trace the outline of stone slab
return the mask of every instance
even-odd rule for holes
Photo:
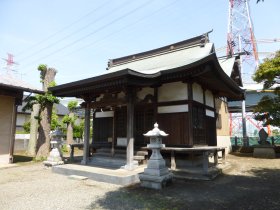
[[[88,179],[88,177],[75,175],[71,175],[67,177],[70,179],[77,180],[84,180]]]
[[[88,177],[88,179],[95,180],[93,181],[98,181],[124,186],[126,186],[140,182],[138,174],[143,172],[144,171],[144,167],[140,166],[136,169],[132,171],[130,171],[122,169],[112,169],[104,168],[96,166],[89,166],[91,165],[86,166],[78,164],[64,164],[66,165],[61,165],[53,167],[52,168],[52,172],[68,176],[72,175]]]

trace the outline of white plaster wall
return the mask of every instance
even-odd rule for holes
[[[215,113],[213,111],[206,109],[206,116],[213,117],[214,118],[215,117]]]
[[[158,102],[174,101],[183,100],[187,100],[188,98],[188,90],[187,85],[186,83],[178,82],[173,82],[175,83],[170,83],[164,84],[158,88]]]
[[[13,97],[3,96],[0,95],[0,162],[5,163],[9,163],[9,149],[12,138],[12,137],[13,117],[14,98]]]
[[[187,104],[185,105],[180,105],[166,106],[162,106],[158,107],[158,113],[175,113],[188,112],[188,106]]]
[[[149,94],[154,95],[154,89],[153,88],[145,87],[147,88],[143,88],[141,91],[137,92],[137,97],[142,100],[146,97],[145,96]]]
[[[221,146],[226,147],[226,154],[230,153],[232,151],[232,147],[230,139],[230,136],[217,136],[217,146]]]
[[[25,115],[23,114],[17,114],[16,125],[19,126],[23,126],[23,125],[27,120]]]
[[[114,115],[114,111],[105,111],[103,112],[96,112],[95,117],[98,118],[113,117]]]
[[[203,104],[204,103],[203,98],[203,91],[202,87],[198,84],[197,83],[193,83],[192,85],[193,91],[193,100],[199,102]]]
[[[205,99],[206,105],[207,105],[214,108],[214,97],[211,91],[207,90],[205,92]]]

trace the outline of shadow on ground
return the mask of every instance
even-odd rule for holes
[[[101,197],[90,205],[87,209],[127,209],[175,209],[179,210],[194,209],[260,209],[279,209],[280,203],[280,195],[279,191],[280,183],[280,169],[260,169],[254,168],[251,170],[246,172],[247,174],[222,175],[213,181],[185,181],[175,180],[173,184],[161,191],[143,188],[137,185],[121,188],[120,190],[107,193],[106,195]]]
[[[14,155],[14,157],[13,162],[16,163],[29,162],[33,161],[33,157],[28,156],[24,155]]]

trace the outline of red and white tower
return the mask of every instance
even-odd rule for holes
[[[7,73],[11,73],[11,71],[15,71],[11,68],[16,64],[19,64],[14,61],[14,56],[12,54],[8,53],[7,52],[8,57],[7,55],[7,59],[5,59],[3,58],[4,61],[6,61],[6,65],[5,69],[7,70]]]
[[[259,62],[257,47],[252,25],[252,21],[250,15],[250,10],[248,0],[229,0],[229,12],[228,23],[227,46],[227,56],[231,56],[237,53],[244,53],[241,59],[242,79],[244,84],[252,83],[253,81],[251,77],[258,66]]]

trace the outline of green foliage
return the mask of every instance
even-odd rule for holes
[[[41,71],[46,71],[47,69],[47,65],[45,64],[41,64],[38,66],[38,70]]]
[[[32,110],[34,104],[38,104],[37,97],[35,96],[30,96],[26,98],[25,97],[24,102],[26,102],[26,105],[22,108],[23,112],[27,111],[28,110]]]
[[[30,134],[25,131],[16,131],[16,134]]]
[[[276,129],[273,129],[272,131],[272,135],[275,136],[280,136],[280,131]]]
[[[26,104],[22,109],[24,112],[28,110],[32,110],[34,104],[40,104],[40,112],[45,108],[47,104],[52,104],[56,103],[57,104],[59,103],[59,99],[51,94],[50,92],[46,92],[46,93],[42,95],[40,94],[36,94],[38,95],[27,97],[25,100]]]
[[[48,157],[44,157],[42,156],[40,157],[33,157],[32,161],[37,162],[42,162],[48,159],[46,158]]]
[[[23,124],[23,128],[25,133],[30,133],[30,121],[28,121]]]
[[[51,119],[51,130],[55,130],[56,128],[60,128],[62,126],[61,123],[62,122],[59,122],[58,116],[54,107],[53,107]]]
[[[74,125],[73,128],[73,137],[76,138],[81,138],[83,137],[84,127],[84,121],[80,121],[82,122],[78,125]]]
[[[264,88],[269,88],[273,86],[275,84],[280,84],[280,51],[277,51],[275,57],[270,59],[268,58],[266,58],[262,64],[259,67],[253,76],[253,78],[256,82],[261,83],[259,82],[264,82]]]
[[[68,105],[67,106],[70,112],[71,112],[77,107],[78,103],[78,101],[69,101]]]
[[[280,51],[278,51],[273,59],[265,59],[253,76],[253,78],[257,83],[263,82],[264,84],[263,88],[265,89],[269,88],[273,90],[275,95],[273,97],[271,96],[264,96],[258,104],[254,110],[255,118],[256,120],[263,121],[265,126],[266,125],[280,126],[280,85],[279,87],[280,81]],[[273,85],[277,85],[279,86],[273,89]]]
[[[56,86],[56,82],[55,81],[51,81],[53,82],[50,82],[48,87],[55,87]]]
[[[74,124],[74,123],[76,119],[75,117],[70,117],[69,115],[65,115],[62,120],[63,123],[67,124],[72,123],[70,124]]]
[[[63,144],[61,147],[61,152],[64,153],[68,153],[69,152],[68,148],[66,144]]]
[[[40,82],[42,83],[46,73],[47,69],[47,65],[45,64],[40,64],[37,69],[40,71]]]

